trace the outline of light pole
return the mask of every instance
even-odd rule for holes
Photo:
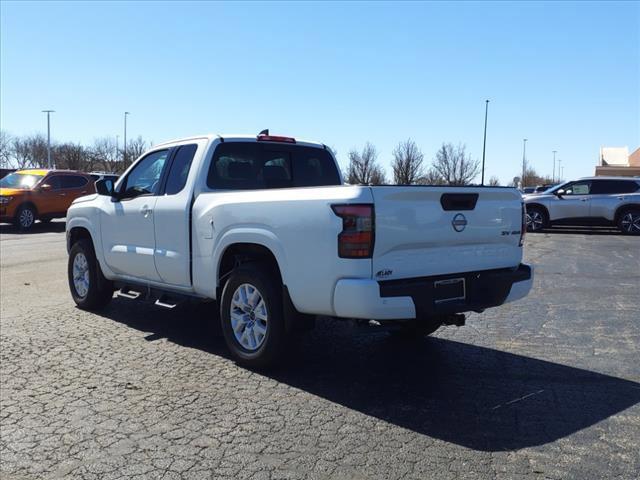
[[[123,156],[123,165],[125,169],[126,167],[126,158],[127,142],[126,137],[127,139],[127,116],[131,113],[125,110],[124,115],[124,135]]]
[[[486,140],[487,127],[488,107],[489,101],[487,98],[486,102],[485,115],[484,134],[483,149],[482,170],[481,181],[481,185],[484,185],[485,163]]]
[[[558,179],[559,181],[562,180],[563,175],[562,172],[563,167],[561,167],[561,164],[562,160],[560,159],[558,159],[558,173],[559,177]]]
[[[46,113],[47,115],[47,163],[48,169],[51,169],[51,158],[50,137],[50,113],[54,113],[56,111],[52,110],[43,110],[42,113]]]
[[[557,151],[553,150],[555,151],[552,151],[553,155],[553,168],[552,179],[552,183],[555,183],[555,171],[556,155]]]
[[[524,138],[526,139],[523,139],[523,149],[522,170],[522,187],[524,188],[525,187],[525,183],[526,163],[526,143],[528,139]]]

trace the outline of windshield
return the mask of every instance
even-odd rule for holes
[[[30,174],[18,173],[14,172],[6,176],[0,180],[0,188],[29,189],[33,188],[38,181],[42,179],[43,176]]]
[[[561,188],[572,182],[568,181],[560,184],[557,184],[553,185],[543,192],[541,193],[552,193],[552,192]]]

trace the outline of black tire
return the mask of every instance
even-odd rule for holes
[[[547,212],[543,208],[536,206],[526,206],[527,226],[527,232],[539,232],[548,227],[549,223]]]
[[[624,211],[618,216],[617,226],[622,233],[626,235],[640,235],[640,209],[636,208],[632,208]]]
[[[16,212],[14,224],[18,229],[22,231],[26,231],[30,230],[33,226],[37,217],[36,211],[34,207],[30,205],[23,205],[18,208]]]
[[[78,307],[84,310],[98,310],[106,306],[112,300],[114,289],[112,282],[106,279],[101,270],[94,251],[91,241],[86,239],[79,239],[72,247],[69,255],[68,266],[68,279],[71,296]],[[74,262],[80,254],[84,255],[88,269],[88,286],[85,291],[79,292],[74,281]]]
[[[225,341],[233,357],[237,363],[250,368],[263,369],[274,366],[282,359],[287,350],[288,340],[285,325],[283,310],[282,287],[276,274],[272,272],[266,264],[256,263],[247,263],[235,269],[231,274],[223,289],[220,305],[220,314],[221,326]],[[266,332],[253,350],[242,345],[234,332],[231,316],[231,308],[234,295],[240,290],[243,285],[248,285],[257,291],[265,305],[267,318],[266,323]],[[257,343],[257,338],[254,329],[261,321],[253,308],[248,312],[235,306],[236,315],[240,315],[244,320],[238,324],[238,335],[247,335],[247,340],[253,337],[253,342]],[[258,303],[252,307],[259,307]]]

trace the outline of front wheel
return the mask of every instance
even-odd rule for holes
[[[548,221],[547,215],[545,211],[539,207],[534,206],[526,208],[526,223],[527,231],[532,232],[538,232],[547,227]]]
[[[232,355],[238,363],[251,368],[267,368],[277,363],[285,353],[287,340],[283,311],[282,288],[268,266],[258,263],[248,263],[235,269],[224,287],[220,307],[220,318],[225,341]]]
[[[17,210],[15,224],[19,229],[24,231],[29,230],[33,227],[36,219],[36,211],[32,206],[28,205],[23,205]]]
[[[618,227],[624,234],[633,235],[640,235],[640,209],[630,209],[632,210],[627,210],[620,215],[618,222]]]
[[[79,308],[86,310],[97,310],[107,305],[112,299],[114,290],[112,282],[108,281],[103,275],[95,255],[92,243],[86,239],[82,239],[75,243],[71,249],[68,262],[68,279],[70,291],[74,301]]]

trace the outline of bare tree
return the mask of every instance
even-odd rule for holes
[[[140,136],[129,141],[127,145],[127,167],[136,160],[151,146],[146,144],[148,143]]]
[[[489,179],[489,181],[488,185],[491,186],[500,186],[500,182],[498,178],[499,177],[493,176]]]
[[[432,166],[436,171],[444,180],[447,185],[468,185],[478,173],[479,169],[479,162],[476,160],[472,160],[470,156],[466,154],[466,147],[460,143],[457,147],[450,143],[443,143],[442,147],[438,150]]]
[[[10,134],[4,130],[0,130],[0,168],[9,168],[12,162],[11,162],[13,155],[13,149],[12,138]]]
[[[57,146],[55,149],[56,159],[56,168],[75,170],[86,171],[92,170],[92,153],[80,144],[66,143]]]
[[[520,182],[522,187],[545,185],[553,183],[553,181],[551,177],[543,175],[539,175],[533,167],[529,167],[527,166],[525,170],[524,179],[519,176],[514,177],[512,185],[517,187]]]
[[[434,167],[430,167],[420,179],[416,182],[421,185],[445,185],[446,183],[444,179]]]
[[[386,181],[384,172],[381,166],[377,164],[377,153],[376,149],[371,143],[367,142],[361,153],[354,149],[349,152],[349,164],[347,172],[347,182],[351,184],[371,184],[376,185],[385,183]]]
[[[393,152],[394,159],[392,165],[395,184],[402,184],[406,185],[415,184],[423,175],[423,160],[424,156],[414,141],[408,138],[407,140],[398,144],[395,148]]]
[[[17,168],[21,168],[38,167],[43,168],[47,166],[47,140],[41,135],[35,135],[24,137],[16,137],[11,140],[11,151]]]
[[[11,143],[14,162],[14,166],[19,169],[33,167],[32,160],[32,155],[27,142],[20,137],[16,137],[12,139]]]
[[[110,172],[118,172],[122,170],[122,160],[121,153],[117,150],[117,145],[114,139],[110,137],[103,137],[94,140],[93,144],[90,149],[92,167],[95,169]]]

